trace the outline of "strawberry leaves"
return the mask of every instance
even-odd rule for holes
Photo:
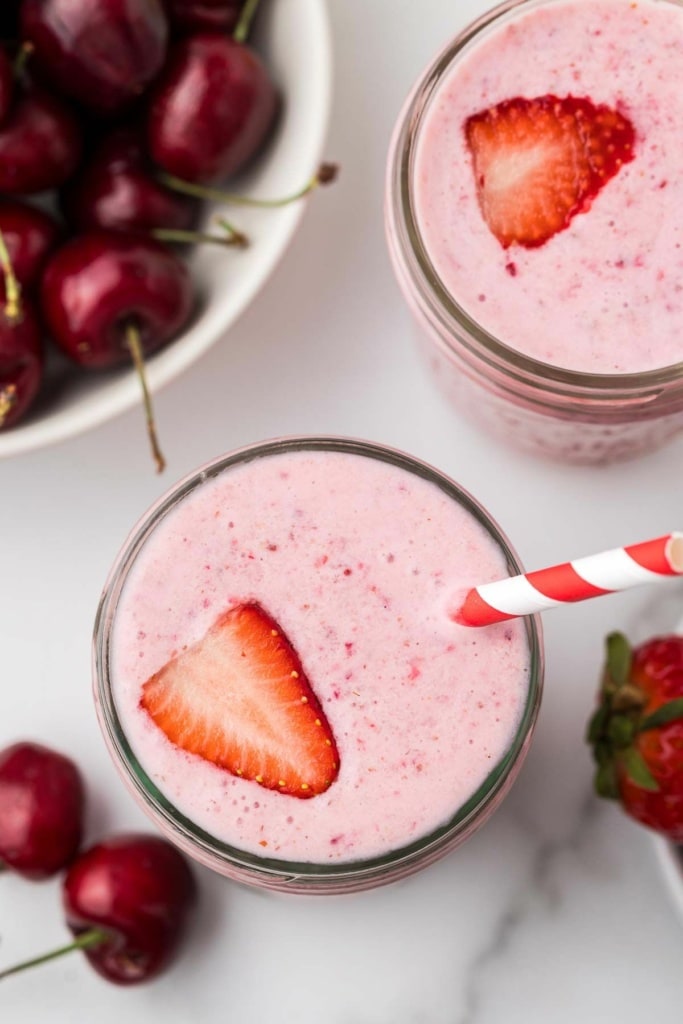
[[[617,631],[607,636],[606,645],[607,650],[606,663],[607,672],[617,687],[624,685],[628,681],[632,663],[632,649],[626,637]]]
[[[639,727],[639,731],[646,731],[652,729],[656,729],[678,720],[683,720],[683,698],[678,698],[667,703],[661,706],[655,711],[643,719]]]
[[[620,779],[626,779],[635,786],[650,793],[658,793],[660,786],[639,744],[639,738],[645,733],[665,728],[675,722],[683,721],[683,696],[665,701],[648,714],[643,713],[652,696],[634,677],[634,653],[627,639],[623,634],[616,632],[609,635],[606,642],[606,662],[602,682],[600,703],[590,719],[586,739],[592,748],[597,767],[594,782],[596,792],[602,797],[617,799],[621,796]]]
[[[659,791],[659,785],[650,770],[642,754],[633,746],[629,746],[624,749],[619,756],[629,779],[639,787],[651,792],[655,792]]]

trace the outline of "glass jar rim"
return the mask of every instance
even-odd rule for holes
[[[380,856],[332,864],[292,861],[255,855],[216,839],[180,812],[149,777],[126,738],[116,706],[110,670],[110,644],[118,599],[139,552],[160,521],[198,487],[236,465],[288,451],[321,451],[354,454],[386,462],[429,481],[470,512],[502,551],[512,575],[524,571],[505,534],[477,501],[469,493],[432,466],[386,445],[333,435],[319,436],[298,435],[258,442],[222,455],[184,477],[153,504],[133,528],[113,564],[98,606],[93,637],[93,683],[98,719],[112,758],[129,787],[144,802],[147,812],[168,835],[191,855],[197,855],[199,850],[216,866],[217,861],[235,870],[226,872],[246,882],[271,878],[273,888],[293,880],[332,886],[350,880],[378,884],[392,879],[385,874],[406,871],[415,861],[420,867],[439,856],[446,846],[484,812],[499,793],[512,767],[524,752],[539,710],[543,679],[543,651],[541,623],[537,616],[525,619],[529,659],[529,683],[524,709],[509,749],[469,800],[442,826],[418,840]]]
[[[481,327],[449,293],[432,263],[423,241],[413,203],[413,167],[416,145],[425,114],[443,77],[469,46],[488,28],[526,9],[563,2],[563,0],[503,0],[468,25],[447,44],[421,75],[408,98],[399,119],[390,151],[388,167],[389,204],[388,212],[397,235],[402,259],[419,298],[423,314],[443,328],[437,332],[439,343],[451,353],[457,351],[448,339],[457,333],[459,345],[468,350],[471,356],[522,384],[542,381],[548,390],[562,397],[589,395],[594,400],[612,402],[618,399],[655,400],[662,388],[676,386],[683,399],[683,361],[650,370],[618,374],[589,373],[557,366],[518,352]],[[683,7],[683,0],[659,0],[677,7]]]

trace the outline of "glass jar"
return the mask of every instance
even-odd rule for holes
[[[417,323],[419,347],[439,389],[460,410],[495,435],[533,453],[575,462],[600,463],[635,456],[656,448],[683,430],[683,363],[636,373],[585,373],[556,366],[525,355],[506,345],[505,338],[492,336],[449,294],[432,263],[420,230],[414,194],[416,149],[425,116],[447,74],[481,41],[512,19],[537,7],[547,7],[564,0],[506,0],[463,30],[441,53],[418,80],[401,113],[390,145],[385,201],[385,219],[389,251],[400,287]],[[661,0],[662,5],[681,7],[681,0]],[[461,250],[467,245],[459,238]],[[585,0],[587,11],[593,6]]]
[[[173,843],[206,866],[239,882],[292,893],[339,893],[362,890],[397,880],[428,865],[456,847],[486,820],[510,787],[526,754],[538,711],[542,688],[543,656],[540,622],[532,616],[523,622],[523,635],[528,651],[528,687],[512,742],[476,790],[439,828],[382,856],[331,863],[294,862],[247,852],[219,840],[180,811],[147,772],[126,734],[112,671],[112,642],[121,596],[142,550],[160,525],[200,487],[237,467],[287,453],[343,453],[383,463],[419,478],[419,488],[425,480],[466,510],[488,535],[511,575],[523,571],[514,553],[498,526],[469,494],[433,468],[406,455],[383,446],[341,438],[298,437],[261,443],[223,456],[184,479],[151,508],[130,535],[111,570],[97,614],[94,638],[94,694],[100,725],[113,760],[136,801]],[[165,583],[158,594],[172,604],[172,596]],[[254,783],[239,782],[243,786],[252,786],[260,795],[265,791]],[[298,800],[275,793],[274,801]],[[132,700],[136,709],[139,701],[135,682]],[[225,797],[225,813],[232,814],[230,800]]]

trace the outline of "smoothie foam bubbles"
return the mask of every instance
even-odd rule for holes
[[[134,532],[112,575],[100,610],[96,643],[98,700],[103,727],[119,767],[143,805],[182,847],[221,872],[258,884],[298,891],[341,891],[391,880],[434,860],[468,835],[500,799],[521,761],[535,716],[540,686],[540,644],[535,623],[520,621],[481,631],[454,625],[447,616],[449,597],[459,585],[504,576],[518,568],[506,541],[475,502],[435,471],[388,449],[351,441],[301,439],[257,446],[216,463],[169,495]],[[182,747],[194,723],[169,736],[147,710],[143,696],[147,681],[188,650],[196,651],[222,614],[245,605],[262,607],[294,650],[339,752],[338,773],[331,785],[306,800],[248,779]],[[277,741],[287,743],[286,728]]]

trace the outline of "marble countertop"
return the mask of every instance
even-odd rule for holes
[[[0,534],[2,538],[0,744],[32,736],[74,753],[88,776],[90,836],[148,825],[120,784],[101,742],[90,698],[89,633],[102,582],[129,527],[168,484],[213,455],[255,440],[302,431],[349,434],[389,443],[432,462],[469,488],[500,521],[529,568],[681,528],[683,441],[640,462],[599,469],[556,466],[508,452],[456,416],[433,391],[412,344],[410,321],[392,277],[382,236],[382,192],[385,155],[394,118],[415,75],[446,39],[487,6],[486,1],[331,0],[336,92],[327,154],[343,164],[342,180],[329,193],[315,197],[287,257],[253,307],[211,352],[157,398],[158,419],[170,465],[163,484],[151,472],[140,410],[66,444],[1,464]],[[683,1004],[683,927],[665,886],[650,835],[591,794],[591,762],[582,738],[600,668],[603,634],[616,627],[641,635],[683,606],[680,587],[668,586],[611,597],[546,615],[547,688],[532,750],[515,788],[493,819],[463,848],[411,880],[366,894],[335,898],[280,897],[243,889],[201,872],[202,905],[186,953],[171,973],[154,985],[125,991],[107,985],[77,956],[5,982],[0,995],[1,1019],[40,1024],[139,1022],[278,1024],[562,1024],[677,1020]],[[56,883],[31,886],[6,875],[0,881],[0,964],[36,953],[65,940]]]

